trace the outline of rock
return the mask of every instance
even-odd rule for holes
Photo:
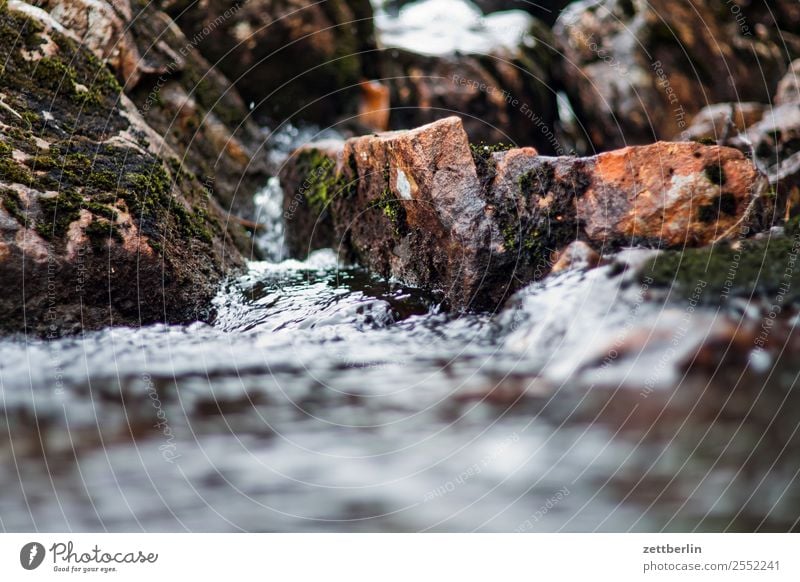
[[[0,275],[6,287],[0,303],[1,330],[54,336],[111,325],[137,325],[160,321],[183,322],[210,318],[209,304],[223,275],[241,264],[241,255],[224,225],[225,219],[199,177],[181,167],[179,156],[142,118],[109,69],[70,32],[44,10],[16,0],[0,5],[0,58],[4,64],[0,78]]]
[[[138,0],[45,0],[39,3],[65,28],[76,33],[86,47],[111,67],[147,123],[161,134],[178,155],[186,169],[196,174],[226,211],[248,218],[253,214],[252,194],[267,180],[266,156],[258,154],[262,139],[244,103],[229,81],[201,56],[190,41],[166,14],[155,9],[153,3],[142,3]],[[231,228],[240,246],[245,249],[249,244],[243,231]]]
[[[196,38],[188,39],[165,13],[155,10],[149,2],[138,8],[140,16],[132,24],[133,35],[139,47],[139,51],[150,59],[148,67],[158,73],[145,76],[129,94],[147,123],[163,135],[167,143],[178,153],[185,168],[199,176],[225,211],[246,219],[254,218],[253,195],[267,182],[268,170],[262,135],[242,98],[225,76],[203,57],[195,46],[199,42]],[[230,228],[242,248],[251,247],[241,228]],[[152,39],[159,39],[154,47]]]
[[[288,252],[299,257],[320,246],[334,247],[348,260],[355,260],[378,273],[443,293],[449,304],[457,308],[495,307],[513,290],[550,272],[558,251],[577,239],[602,252],[627,246],[670,247],[698,246],[736,235],[740,223],[754,224],[770,208],[761,196],[765,183],[755,168],[738,150],[694,143],[662,143],[613,151],[590,158],[541,156],[534,148],[502,149],[470,146],[459,118],[453,117],[410,131],[371,135],[323,146],[310,145],[293,155],[280,175],[285,192]]]
[[[372,10],[369,0],[330,0],[314,3],[303,0],[252,0],[232,3],[226,0],[174,0],[167,3],[167,9],[204,57],[231,80],[248,102],[252,101],[259,111],[278,121],[289,119],[303,119],[325,124],[345,111],[355,111],[359,95],[358,83],[363,79],[378,77],[374,64],[376,45],[372,20]]]
[[[559,253],[550,273],[556,273],[568,270],[577,269],[586,269],[593,268],[599,265],[601,261],[600,255],[590,246],[586,243],[578,240],[571,243]]]
[[[146,67],[127,24],[133,19],[133,12],[128,0],[117,0],[111,3],[97,0],[43,0],[38,5],[47,10],[54,19],[77,36],[83,45],[111,67],[118,74],[118,78],[124,86],[135,86],[142,73],[153,72]]]
[[[605,0],[598,2],[577,2],[564,9],[554,29],[568,64],[562,72],[561,81],[594,151],[681,137],[696,113],[707,104],[722,102],[768,102],[786,68],[786,59],[800,57],[800,45],[790,31],[800,14],[800,5],[793,0],[766,3],[759,1],[744,8],[739,2],[718,8],[706,3],[660,0]],[[761,23],[776,18],[769,27]]]
[[[334,196],[338,195],[350,184],[336,178],[342,171],[340,167],[343,154],[344,141],[331,140],[324,142],[319,142],[300,148],[293,153],[290,162],[283,166],[281,177],[282,183],[293,185],[286,190],[283,202],[283,216],[287,225],[291,223],[291,228],[285,228],[285,243],[291,255],[305,257],[313,251],[328,247],[337,248],[330,202]]]
[[[386,276],[392,275],[418,286],[441,291],[461,306],[469,306],[480,286],[481,264],[491,252],[491,232],[485,202],[479,197],[480,185],[466,136],[459,118],[452,117],[411,131],[392,132],[348,140],[334,159],[319,149],[305,150],[294,156],[295,164],[307,169],[291,180],[293,174],[289,170],[280,177],[285,184],[295,184],[286,191],[296,193],[286,200],[304,199],[307,203],[290,216],[291,207],[286,205],[287,232],[295,232],[286,239],[326,242],[337,249],[349,260],[355,260]],[[315,231],[300,231],[298,227],[317,226],[317,219],[301,218],[300,210],[309,210],[324,223],[326,211],[331,215],[333,240],[320,241]],[[292,254],[303,253],[308,247],[294,245],[289,249]]]
[[[779,83],[772,107],[754,103],[727,103],[708,106],[699,113],[686,133],[686,138],[737,148],[754,159],[761,170],[767,176],[771,190],[775,197],[775,215],[772,220],[777,224],[800,212],[800,95],[796,91],[798,60],[793,63],[789,71]]]
[[[661,142],[648,146],[630,147],[598,155],[593,159],[590,184],[576,203],[578,216],[590,241],[620,246],[642,244],[654,247],[704,246],[722,237],[737,225],[758,193],[757,189],[762,182],[756,168],[739,150],[688,142],[680,143]]]

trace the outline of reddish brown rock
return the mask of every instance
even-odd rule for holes
[[[593,159],[592,182],[577,203],[577,214],[588,238],[596,244],[633,245],[645,243],[649,246],[703,246],[721,238],[741,220],[758,191],[761,182],[757,169],[738,150],[694,143],[671,143],[661,142],[648,146],[632,147],[601,154]]]
[[[532,147],[497,152],[469,146],[459,118],[449,118],[414,130],[366,136],[323,147],[309,146],[293,155],[281,176],[286,195],[287,240],[291,254],[303,256],[311,249],[327,245],[378,273],[442,292],[455,307],[483,307],[497,305],[514,289],[549,272],[555,253],[577,239],[601,251],[627,246],[676,247],[704,245],[732,234],[739,222],[761,211],[762,179],[750,162],[737,150],[694,143],[662,143],[619,150],[589,158],[540,156]]]

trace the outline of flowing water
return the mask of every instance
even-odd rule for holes
[[[4,531],[652,531],[795,530],[800,511],[797,367],[790,352],[729,351],[729,329],[759,321],[761,307],[741,300],[724,310],[695,305],[645,287],[634,274],[651,252],[625,251],[598,269],[566,271],[523,289],[499,313],[451,314],[441,311],[437,297],[338,262],[331,251],[318,251],[303,262],[285,260],[281,251],[280,184],[273,178],[258,195],[259,219],[270,226],[256,244],[272,260],[250,264],[246,273],[226,282],[214,303],[218,314],[213,324],[109,329],[57,341],[17,338],[0,340],[0,467],[0,529]],[[269,137],[278,153],[316,134],[285,127]],[[792,331],[796,320],[781,322]]]

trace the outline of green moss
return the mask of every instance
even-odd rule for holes
[[[169,217],[175,220],[180,233],[184,236],[198,238],[210,243],[213,236],[209,224],[209,217],[204,210],[189,211],[181,204],[177,203],[172,193],[173,181],[161,162],[154,160],[146,165],[141,171],[125,175],[120,193],[130,212],[141,222],[152,225]]]
[[[44,239],[51,240],[57,238],[63,238],[72,223],[79,219],[82,197],[73,190],[67,190],[55,196],[38,198],[41,211],[41,215],[36,225],[36,230]]]
[[[373,205],[373,207],[380,209],[383,215],[388,218],[392,225],[395,235],[402,236],[407,232],[407,221],[405,208],[400,200],[394,196],[387,182],[387,183],[380,196]]]
[[[89,174],[87,181],[88,186],[99,191],[112,192],[116,191],[119,180],[119,178],[113,171],[94,171]]]
[[[545,196],[551,189],[553,183],[554,173],[554,169],[550,166],[533,169],[520,175],[517,179],[517,184],[523,197],[528,200],[535,196],[538,198]]]
[[[16,183],[26,185],[31,185],[33,178],[31,172],[22,164],[9,157],[0,157],[0,180],[10,183]]]
[[[797,247],[793,251],[794,237],[775,237],[770,239],[742,241],[738,249],[726,244],[697,249],[662,252],[640,270],[639,278],[651,286],[672,289],[671,296],[680,299],[688,299],[697,293],[698,285],[705,282],[700,299],[702,303],[717,304],[725,297],[736,296],[748,298],[752,296],[774,299],[779,292],[784,292],[783,302],[796,302],[800,300],[800,269],[790,268],[797,259]],[[787,226],[787,233],[791,234],[793,227]]]
[[[313,212],[320,214],[327,208],[335,196],[341,191],[343,184],[336,172],[336,164],[332,159],[316,150],[309,150],[299,153],[300,157],[297,162],[300,169],[300,175],[305,177],[298,190],[304,197]]]
[[[2,188],[0,191],[0,199],[6,211],[22,225],[25,226],[27,222],[26,214],[24,210],[22,201],[19,195],[15,190],[7,188]]]
[[[85,227],[84,231],[89,239],[92,246],[96,251],[106,245],[111,239],[119,243],[123,243],[123,238],[117,225],[110,222],[101,221],[94,219]]]

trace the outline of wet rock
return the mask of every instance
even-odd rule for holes
[[[579,222],[583,224],[589,240],[611,245],[684,246],[703,246],[727,235],[744,217],[763,183],[755,166],[738,150],[687,142],[681,143],[660,142],[649,146],[631,147],[601,154],[593,158],[592,181],[576,203]]]
[[[685,137],[707,143],[714,143],[737,148],[753,159],[766,176],[775,199],[775,214],[772,219],[773,223],[779,223],[800,212],[800,121],[800,96],[797,92],[797,70],[799,61],[795,61],[779,84],[773,101],[775,106],[753,103],[724,103],[706,107],[696,116]]]
[[[253,101],[259,110],[275,120],[304,119],[326,124],[344,111],[355,111],[359,95],[358,83],[365,78],[378,78],[374,63],[376,45],[372,20],[372,10],[369,0],[331,0],[315,3],[304,0],[287,0],[279,3],[268,0],[250,0],[246,2],[175,0],[167,3],[167,9],[190,39],[197,39],[196,48],[224,74],[233,81],[247,102]]]
[[[294,231],[286,240],[325,242],[337,249],[349,260],[354,260],[385,276],[395,276],[420,287],[442,291],[461,306],[469,306],[480,287],[485,255],[491,252],[491,228],[485,202],[479,197],[480,185],[466,135],[459,119],[453,117],[410,131],[392,132],[348,140],[335,158],[326,157],[321,149],[310,150],[317,159],[309,159],[309,149],[294,156],[295,164],[311,168],[294,176],[289,170],[282,175],[289,203],[302,197],[307,202],[290,217],[291,207],[286,205],[287,232]],[[330,213],[334,239],[321,241],[317,233],[306,228],[319,220],[299,217],[299,212],[307,208],[324,224],[326,212]],[[291,253],[304,252],[308,244],[290,247]],[[304,175],[305,179],[298,183],[297,178]]]
[[[768,102],[786,69],[787,58],[800,57],[800,47],[792,27],[800,14],[800,6],[793,0],[722,5],[682,1],[605,0],[601,2],[578,2],[567,7],[553,29],[563,48],[566,64],[561,81],[595,151],[680,137],[688,127],[694,115],[706,104],[721,102]]]
[[[209,318],[208,306],[224,273],[241,264],[241,256],[225,226],[226,221],[199,178],[182,167],[177,153],[144,121],[111,72],[93,53],[80,45],[80,39],[42,9],[14,0],[0,6],[0,57],[4,65],[0,77],[0,269],[6,292],[0,302],[0,325],[3,331],[27,332],[52,336],[115,324],[135,325],[158,321],[179,322]]]
[[[562,248],[579,239],[600,252],[625,246],[671,247],[698,246],[736,235],[737,225],[757,223],[752,215],[764,212],[764,182],[754,165],[738,150],[694,143],[662,143],[613,151],[590,158],[540,156],[533,147],[500,151],[484,146],[470,146],[459,119],[453,117],[410,131],[365,136],[323,148],[311,145],[293,155],[283,172],[289,253],[303,257],[311,249],[329,245],[349,260],[357,261],[382,275],[393,276],[425,288],[441,290],[451,305],[458,307],[485,307],[499,304],[513,290],[548,273]]]

